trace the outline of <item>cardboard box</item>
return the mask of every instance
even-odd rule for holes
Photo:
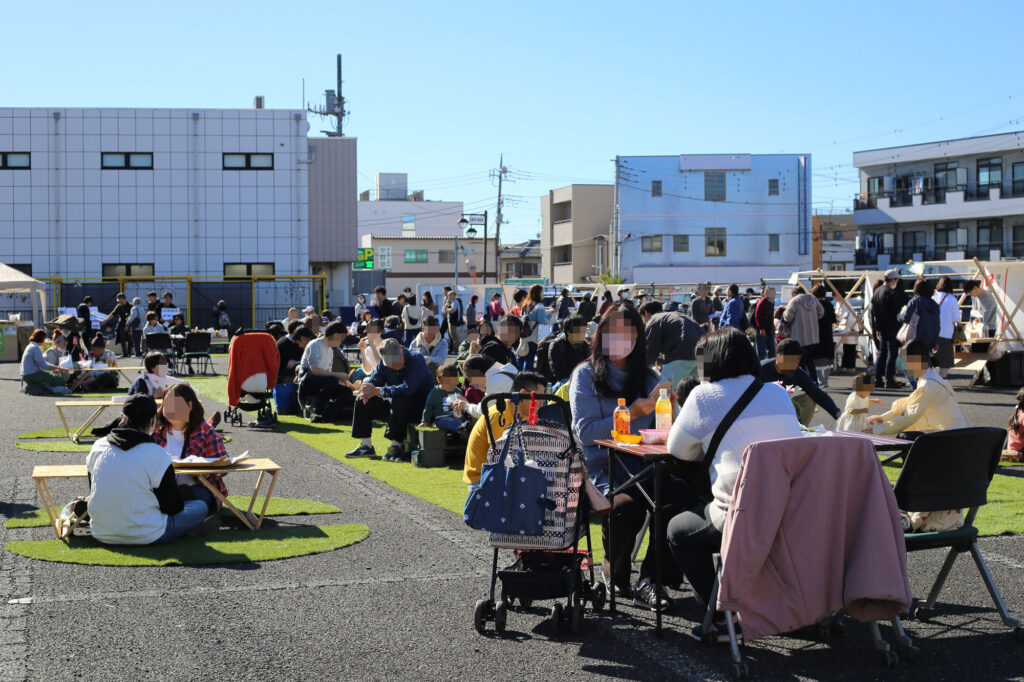
[[[18,329],[14,324],[8,323],[0,323],[0,362],[20,362],[21,354],[18,343]]]

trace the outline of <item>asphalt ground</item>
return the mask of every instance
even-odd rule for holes
[[[284,467],[275,495],[323,500],[343,509],[336,517],[276,518],[276,523],[365,523],[372,533],[363,543],[323,554],[258,564],[147,568],[95,567],[34,561],[0,550],[0,679],[176,680],[181,679],[414,679],[419,680],[556,678],[727,679],[731,672],[727,648],[700,645],[688,634],[701,615],[688,591],[678,592],[678,612],[665,618],[665,637],[654,638],[652,613],[621,604],[617,616],[588,614],[582,635],[550,639],[544,621],[549,603],[525,613],[511,612],[505,637],[481,636],[472,627],[473,605],[487,590],[491,554],[483,534],[466,528],[458,516],[398,491],[284,435],[230,428],[230,451],[270,456]],[[905,623],[924,656],[893,671],[881,668],[867,627],[848,620],[845,636],[824,644],[773,636],[742,647],[755,680],[957,679],[961,680],[1024,679],[1024,651],[999,620],[970,558],[959,558],[931,623]],[[60,426],[52,399],[19,394],[16,364],[0,365],[0,521],[39,505],[30,476],[33,465],[80,462],[82,454],[24,452],[13,447],[19,432]],[[988,566],[1012,613],[1024,614],[1024,538],[1000,537],[980,541]],[[972,425],[1002,425],[1008,419],[1016,390],[957,390],[966,417]],[[909,563],[914,594],[925,595],[942,559],[941,553],[912,554]],[[0,540],[52,538],[47,528],[8,531],[0,526]],[[50,487],[58,501],[82,493],[82,483],[56,482]],[[841,406],[849,389],[851,377],[833,377],[830,392]],[[250,483],[240,477],[228,485],[238,494]],[[218,371],[226,371],[226,359],[216,358]],[[897,392],[878,392],[888,403]],[[955,377],[959,389],[967,378]]]

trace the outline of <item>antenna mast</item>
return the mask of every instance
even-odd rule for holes
[[[335,117],[335,129],[320,131],[331,137],[343,137],[342,127],[344,118],[348,113],[345,109],[342,93],[342,55],[337,53],[337,90],[326,90],[324,106],[320,108],[308,108],[309,113],[325,116]]]

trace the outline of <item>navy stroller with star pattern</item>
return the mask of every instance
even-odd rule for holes
[[[474,612],[474,626],[483,635],[487,622],[493,621],[496,633],[505,632],[508,610],[531,612],[534,602],[551,599],[554,603],[547,615],[552,634],[556,636],[565,630],[575,634],[580,631],[587,601],[596,612],[603,609],[606,597],[604,584],[595,580],[590,538],[589,507],[584,487],[586,478],[583,454],[572,433],[569,405],[557,395],[506,393],[486,396],[481,405],[485,419],[494,404],[501,416],[512,403],[512,422],[499,439],[495,439],[490,420],[486,421],[490,449],[489,463],[494,463],[509,438],[522,442],[528,462],[544,471],[547,487],[547,499],[555,502],[544,514],[543,531],[537,535],[490,533],[490,543],[493,553],[489,598],[478,600]],[[538,405],[543,401],[553,404],[541,412],[558,406],[562,419],[538,419]],[[498,570],[499,553],[503,550],[513,550],[516,561],[506,568]],[[521,419],[518,407],[522,400],[531,400],[529,419]],[[586,550],[581,550],[578,546],[581,535],[586,538]],[[501,584],[500,598],[495,599],[499,579]]]

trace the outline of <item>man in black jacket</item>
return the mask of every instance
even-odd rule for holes
[[[567,381],[577,365],[587,359],[591,353],[590,345],[585,341],[585,335],[587,324],[580,315],[570,315],[563,323],[563,332],[550,346],[548,353],[548,364],[552,380],[557,384]]]
[[[374,291],[376,299],[376,306],[379,318],[383,320],[394,314],[393,309],[393,304],[387,296],[386,288],[383,286],[377,286]]]
[[[661,302],[651,301],[644,304],[639,311],[645,324],[645,332],[648,364],[658,363],[661,368],[661,378],[675,387],[683,377],[697,375],[697,365],[695,355],[696,344],[704,334],[703,328],[693,319],[680,312],[664,312]]]
[[[518,360],[516,349],[519,343],[522,331],[522,319],[517,316],[506,314],[501,317],[497,324],[497,330],[495,335],[489,336],[480,340],[480,354],[487,356],[497,363],[518,366]]]
[[[583,299],[579,305],[577,311],[578,316],[583,319],[585,325],[590,323],[596,314],[596,305],[591,294],[589,292],[584,295]]]
[[[896,337],[901,325],[897,318],[903,306],[907,304],[908,298],[901,285],[898,270],[892,269],[885,273],[885,283],[873,292],[871,306],[871,323],[878,352],[875,376],[875,386],[881,388],[899,388],[905,385],[894,379],[899,343]]]

